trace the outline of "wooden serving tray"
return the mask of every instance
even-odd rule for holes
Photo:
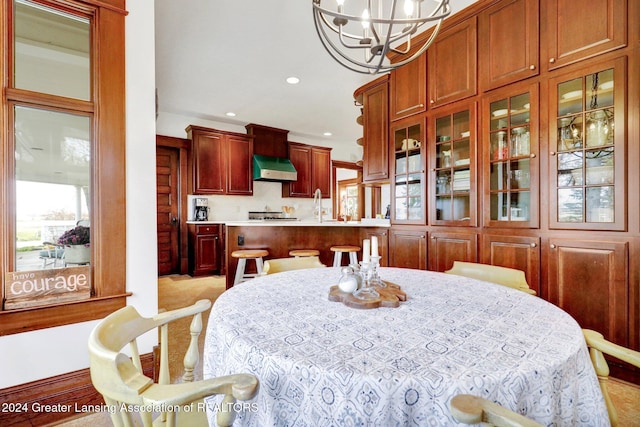
[[[376,288],[381,297],[373,300],[361,300],[355,297],[350,293],[341,292],[337,285],[331,286],[328,298],[330,301],[341,302],[350,307],[361,309],[368,309],[382,307],[387,307],[394,308],[399,306],[400,301],[406,301],[407,297],[406,293],[401,290],[400,286],[386,281],[385,280],[386,288]]]

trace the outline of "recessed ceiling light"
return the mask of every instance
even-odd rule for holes
[[[235,117],[236,115],[236,113],[232,112],[228,112],[227,111],[226,116],[231,117]]]
[[[329,137],[333,135],[332,134],[331,132],[326,132],[322,135]]]
[[[294,85],[299,83],[300,81],[300,79],[296,77],[292,76],[286,79],[287,83]]]

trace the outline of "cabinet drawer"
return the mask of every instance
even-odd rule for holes
[[[219,232],[219,226],[217,225],[196,225],[196,233],[197,235],[214,234],[218,234]]]

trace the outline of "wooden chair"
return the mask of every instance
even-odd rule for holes
[[[640,368],[640,352],[629,349],[606,340],[602,334],[596,331],[587,329],[583,329],[585,340],[590,352],[590,356],[596,372],[605,401],[609,415],[611,425],[614,427],[618,424],[618,415],[609,394],[608,389],[609,368],[603,354],[606,354]]]
[[[94,387],[103,395],[106,404],[115,409],[110,415],[114,426],[134,426],[133,412],[125,408],[149,409],[154,412],[140,411],[138,416],[144,427],[157,426],[207,426],[207,418],[202,399],[208,395],[225,394],[216,419],[218,426],[231,426],[235,417],[236,400],[249,400],[257,393],[258,381],[252,374],[237,374],[204,380],[194,381],[193,371],[199,360],[198,337],[202,329],[202,313],[211,307],[211,300],[200,300],[191,306],[160,313],[150,318],[142,317],[132,305],[120,309],[105,318],[94,328],[89,337],[90,371]],[[170,384],[168,346],[168,323],[193,315],[190,330],[191,340],[184,358],[185,371],[180,384]],[[158,383],[144,375],[136,341],[137,337],[159,327],[160,362]],[[131,357],[121,352],[128,343]],[[153,413],[166,408],[167,412],[160,412],[156,419],[152,420]],[[191,411],[171,409],[188,407]]]
[[[460,394],[453,397],[450,402],[450,411],[455,420],[462,423],[469,424],[480,424],[487,427],[542,427],[542,425],[524,416],[482,397],[466,394]]]
[[[310,256],[308,257],[297,257],[285,258],[271,259],[264,262],[263,270],[263,274],[271,274],[285,271],[303,269],[312,268],[327,267],[319,261],[319,257],[315,256]]]
[[[444,273],[457,275],[490,282],[506,286],[517,289],[535,296],[536,294],[535,290],[531,289],[527,282],[523,271],[515,269],[485,264],[458,261],[454,261],[452,268]]]

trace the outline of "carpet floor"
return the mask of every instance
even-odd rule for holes
[[[225,291],[225,276],[213,276],[198,278],[181,275],[172,275],[159,278],[158,283],[158,304],[160,309],[170,310],[190,305],[201,299],[209,299],[213,301]],[[611,397],[619,415],[618,427],[640,427],[640,386],[616,379],[611,377],[609,388]],[[190,339],[189,330],[190,319],[182,319],[169,327],[169,343],[173,357],[170,358],[170,371],[172,382],[179,381],[183,371],[183,364],[182,360]],[[109,417],[104,414],[94,414],[59,423],[54,425],[68,427],[83,427],[89,425],[93,427],[103,427],[112,426]],[[209,310],[203,314],[203,331],[199,338],[199,346],[202,353]],[[195,370],[196,379],[202,379],[202,362]]]

